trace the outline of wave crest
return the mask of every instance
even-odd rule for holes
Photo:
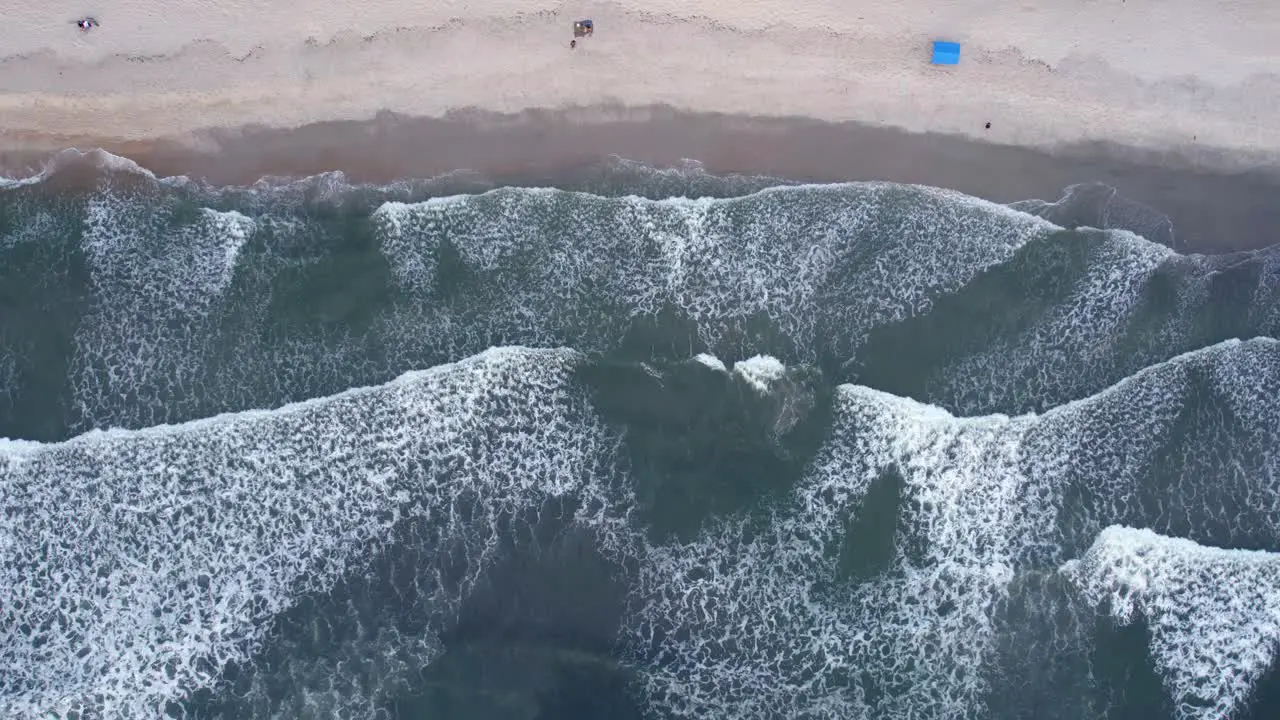
[[[0,705],[8,716],[32,717],[51,712],[117,717],[161,716],[173,700],[214,684],[230,663],[249,667],[275,617],[308,595],[326,593],[390,541],[392,530],[414,517],[432,521],[435,550],[462,563],[451,576],[424,569],[417,581],[425,591],[418,612],[442,618],[483,573],[505,524],[535,509],[545,497],[582,496],[581,519],[598,525],[607,521],[612,501],[604,485],[615,442],[593,420],[584,395],[567,385],[576,357],[568,352],[505,350],[401,378],[388,386],[356,391],[267,413],[247,413],[138,432],[94,433],[57,445],[5,447],[2,464],[3,520],[5,582],[0,583],[0,624],[17,634],[0,647]]]
[[[1272,667],[1280,650],[1280,553],[1210,548],[1182,539],[1162,536],[1147,530],[1115,526],[1104,529],[1086,555],[1061,568],[1092,606],[1104,608],[1119,624],[1128,624],[1142,617],[1150,627],[1152,656],[1174,701],[1176,717],[1185,720],[1232,717],[1246,704],[1258,680]]]

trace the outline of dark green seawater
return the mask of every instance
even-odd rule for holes
[[[231,189],[149,177],[110,157],[89,156],[25,182],[0,185],[0,439],[0,560],[0,716],[8,718],[861,718],[1262,719],[1280,716],[1280,293],[1279,248],[1218,256],[1179,255],[1168,219],[1101,186],[1075,186],[1058,201],[999,206],[942,190],[886,184],[807,185],[614,163],[550,188],[502,187],[466,174],[383,187],[351,186],[335,175]]]

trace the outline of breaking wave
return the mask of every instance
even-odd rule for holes
[[[954,718],[1271,717],[1280,698],[1280,577],[1280,251],[1209,256],[1178,254],[1167,219],[1100,186],[1071,187],[1060,202],[999,206],[941,190],[885,184],[797,185],[619,163],[569,189],[492,188],[471,173],[381,187],[353,186],[338,174],[231,189],[155,177],[95,155],[91,173],[70,157],[40,178],[0,187],[0,354],[0,534],[0,714],[15,717],[441,717],[464,707],[476,717]]]
[[[1151,652],[1180,718],[1219,718],[1232,716],[1249,697],[1258,681],[1273,665],[1280,650],[1280,553],[1243,550],[1229,550],[1202,546],[1186,539],[1165,537],[1148,530],[1118,526],[1106,528],[1082,559],[1070,561],[1061,570],[1077,585],[1089,604],[1105,607],[1118,623],[1129,624],[1142,615],[1151,627]]]
[[[0,401],[0,434],[58,440],[93,427],[141,427],[332,394],[504,345],[572,346],[582,351],[684,357],[704,351],[735,358],[766,352],[789,362],[815,363],[844,378],[967,414],[1040,410],[1094,393],[1143,367],[1222,340],[1277,334],[1280,267],[1275,249],[1223,256],[1183,256],[1123,231],[1065,230],[1012,210],[944,191],[891,185],[784,186],[728,198],[650,200],[555,190],[513,189],[404,202],[449,184],[357,189],[335,180],[215,191],[192,184],[132,176],[48,199],[40,184],[6,189],[0,239],[3,279],[20,311],[0,320],[4,375],[16,378]]]
[[[1260,551],[1239,555],[1268,568],[1280,547],[1280,431],[1274,421],[1280,411],[1280,342],[1261,340],[1213,347],[1155,366],[1098,395],[1039,415],[957,418],[940,409],[859,386],[838,387],[831,435],[788,502],[765,517],[736,517],[714,524],[693,542],[651,549],[641,583],[650,597],[630,638],[658,668],[646,674],[647,689],[682,717],[943,717],[984,715],[993,701],[1034,706],[1032,694],[1056,685],[1078,690],[1080,703],[1056,710],[1054,717],[1101,717],[1109,703],[1088,681],[1093,671],[1083,609],[1072,607],[1064,586],[1046,588],[1043,574],[1083,554],[1090,569],[1105,561],[1091,545],[1109,539],[1108,525],[1127,524]],[[1206,626],[1185,627],[1179,636],[1155,632],[1156,664],[1181,707],[1194,692],[1212,704],[1178,717],[1221,717],[1240,708],[1254,682],[1274,659],[1275,626],[1261,614],[1230,649]],[[1269,575],[1245,576],[1241,596],[1225,574],[1218,574],[1218,604],[1265,592]],[[1224,678],[1220,687],[1184,676],[1191,668],[1176,658],[1212,654]],[[1123,622],[1146,596],[1139,587],[1116,616]],[[1036,592],[1036,615],[1009,617]],[[1212,614],[1214,605],[1188,596],[1183,601]],[[1017,647],[1014,634],[1044,642]],[[1074,624],[1055,617],[1055,605],[1067,610]],[[1108,580],[1090,580],[1088,596]],[[1171,556],[1193,544],[1170,545]],[[1238,612],[1263,610],[1250,602]]]
[[[414,579],[418,637],[406,638],[421,647],[406,673],[430,662],[438,644],[431,618],[446,618],[491,563],[504,536],[555,498],[575,497],[574,517],[605,533],[614,533],[609,465],[616,442],[594,420],[585,395],[565,385],[575,359],[572,352],[493,350],[459,364],[411,374],[387,385],[266,412],[253,412],[140,431],[93,432],[62,444],[1,447],[5,583],[0,584],[0,623],[9,633],[0,649],[0,706],[6,716],[160,717],[171,702],[216,682],[229,665],[246,663],[261,651],[274,618],[309,596],[325,596],[348,576],[359,576],[391,542],[413,542],[454,562],[418,572]],[[299,685],[273,714],[302,711],[328,688]],[[428,528],[406,537],[406,525]]]

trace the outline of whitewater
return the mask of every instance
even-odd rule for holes
[[[1223,255],[1182,255],[1167,246],[1174,229],[1146,208],[1117,228],[1068,227],[1080,204],[1114,196],[1074,187],[1062,200],[1003,206],[932,188],[877,183],[806,185],[615,165],[597,186],[495,189],[465,174],[379,187],[348,184],[339,175],[224,189],[149,174],[100,156],[92,183],[60,184],[60,169],[0,189],[0,528],[0,715],[18,718],[568,717],[705,718],[1265,718],[1280,707],[1280,255],[1275,248]]]

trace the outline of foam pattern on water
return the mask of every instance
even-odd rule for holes
[[[70,418],[61,437],[95,427],[140,427],[330,394],[508,344],[571,346],[587,352],[613,349],[634,324],[653,320],[664,309],[696,323],[695,334],[723,355],[745,357],[762,351],[809,359],[828,351],[845,357],[870,327],[925,311],[934,297],[953,290],[1052,226],[1004,208],[939,190],[888,185],[792,186],[729,199],[653,200],[538,189],[512,189],[412,203],[382,199],[420,197],[426,190],[358,187],[320,176],[308,182],[214,191],[182,179],[113,176],[54,212],[76,226],[68,251],[85,266],[87,282],[53,273],[39,261],[25,270],[68,297],[87,296],[50,323],[58,330],[69,324],[75,337],[65,393],[34,399]],[[49,228],[39,186],[5,190],[17,226],[3,232],[6,246],[34,237],[47,244],[69,234],[60,222]],[[55,384],[26,371],[23,392],[46,392]],[[44,366],[57,344],[27,353]]]
[[[1068,228],[1087,227],[1127,231],[1169,248],[1179,247],[1170,218],[1154,208],[1120,195],[1116,188],[1098,182],[1069,185],[1057,201],[1028,200],[1011,203],[1010,207],[1047,219],[1057,225]]]
[[[91,199],[86,208],[86,223],[82,243],[93,291],[93,305],[78,329],[72,375],[77,407],[90,427],[160,423],[177,414],[189,395],[197,393],[203,369],[190,358],[218,355],[218,307],[232,279],[241,248],[254,230],[254,221],[236,212],[219,213],[205,208],[194,209],[185,222],[173,216],[182,209],[175,203],[152,205],[103,193]],[[128,420],[119,416],[118,399],[131,398]]]
[[[1147,366],[1232,337],[1280,336],[1280,248],[1223,256],[1183,256],[1125,232],[1081,230],[1030,243],[1017,256],[987,277],[979,277],[954,297],[937,300],[938,315],[912,324],[909,336],[873,337],[864,354],[882,353],[857,380],[948,408],[958,414],[1043,410],[1087,396]],[[933,353],[910,374],[896,369],[903,344],[921,348],[917,353]]]
[[[0,346],[0,403],[7,405],[13,404],[16,399],[16,394],[19,388],[19,374],[18,367],[19,357],[18,353],[6,346]]]
[[[999,668],[1003,613],[1012,586],[1083,553],[1101,528],[1121,521],[1280,549],[1280,437],[1280,343],[1270,340],[1225,343],[1151,368],[1097,395],[1038,416],[957,418],[940,409],[856,385],[838,388],[832,436],[791,499],[767,523],[733,518],[710,528],[692,543],[649,551],[639,607],[629,642],[643,665],[646,693],[677,715],[741,717],[857,717],[900,718],[982,716]],[[869,488],[892,475],[902,480],[891,555],[876,575],[856,581],[843,576],[838,560],[850,521],[876,522],[860,516]],[[1062,629],[1064,646],[1079,646],[1080,622],[1068,616]]]
[[[1123,335],[1150,275],[1174,254],[1158,245],[1131,238],[1120,239],[1113,235],[1091,252],[1086,268],[1072,279],[1068,295],[1045,310],[1036,323],[1019,334],[1002,337],[978,354],[961,357],[947,367],[932,395],[958,399],[958,412],[979,411],[1001,393],[1015,396],[1001,401],[1014,406],[1025,405],[1037,399],[1068,400],[1078,396],[1081,378],[1115,375],[1113,363],[1126,360],[1115,355],[1115,341]]]
[[[167,703],[214,682],[226,664],[250,662],[273,618],[307,594],[324,593],[340,578],[360,567],[399,524],[418,517],[437,525],[439,542],[455,544],[465,559],[462,581],[427,593],[419,612],[443,611],[484,571],[503,517],[520,517],[547,497],[581,496],[580,520],[608,525],[605,483],[616,443],[593,419],[586,396],[568,383],[576,357],[567,351],[492,350],[458,364],[404,376],[391,384],[267,412],[253,412],[136,432],[95,432],[61,444],[0,443],[0,554],[0,629],[0,715],[18,718],[85,712],[94,717],[158,717]],[[421,582],[431,584],[432,570],[424,567]]]
[[[1174,701],[1176,716],[1181,720],[1202,720],[1231,717],[1247,700],[1258,679],[1271,668],[1280,649],[1280,553],[1212,548],[1183,539],[1161,536],[1149,530],[1114,526],[1104,529],[1084,557],[1064,564],[1062,571],[1092,605],[1106,609],[1119,625],[1129,624],[1140,617],[1149,626],[1151,655]]]
[[[640,614],[638,645],[661,647],[646,679],[648,691],[679,715],[739,717],[946,717],[982,707],[986,688],[980,671],[993,646],[991,608],[1014,573],[1015,547],[1033,525],[1052,524],[1052,508],[1030,513],[1017,502],[1027,481],[1018,468],[1019,439],[1031,420],[997,417],[958,421],[945,412],[862,387],[844,386],[839,389],[834,434],[789,506],[763,531],[731,522],[708,532],[694,544],[648,554],[650,602]],[[910,508],[897,522],[898,532],[912,536],[900,542],[890,570],[858,585],[840,580],[835,562],[844,528],[871,484],[887,470],[896,470],[904,480]]]
[[[409,203],[425,190],[356,187],[326,175],[301,183],[213,191],[187,183],[137,179],[129,189],[108,184],[83,199],[81,250],[91,276],[87,311],[75,328],[75,355],[68,373],[69,397],[32,398],[51,407],[70,402],[71,431],[114,426],[137,427],[325,395],[470,355],[496,345],[572,346],[585,352],[612,351],[631,330],[669,312],[679,320],[662,330],[673,344],[732,358],[769,353],[791,362],[846,363],[883,353],[891,374],[903,352],[900,342],[880,343],[875,330],[964,308],[943,330],[962,335],[939,346],[927,369],[900,382],[855,375],[854,380],[966,414],[1037,411],[1092,394],[1147,365],[1226,338],[1280,334],[1280,252],[1213,258],[1178,255],[1123,231],[1064,231],[1026,214],[945,191],[887,184],[791,185],[725,199],[648,199],[518,187]],[[45,233],[42,212],[28,207],[4,242]],[[1043,278],[1018,295],[991,279],[1003,271]],[[25,393],[52,385],[28,370],[18,377]],[[989,319],[1019,314],[1003,326]]]
[[[794,500],[765,530],[729,521],[690,545],[650,552],[646,590],[652,598],[640,614],[638,645],[659,650],[646,679],[648,692],[678,715],[738,717],[942,717],[947,709],[979,707],[984,688],[977,672],[990,643],[989,605],[1011,573],[1009,545],[1018,528],[1017,491],[1023,480],[1012,462],[1023,421],[1000,417],[957,421],[944,412],[861,387],[841,387],[833,435]],[[845,523],[872,482],[896,462],[919,511],[897,525],[928,540],[924,555],[895,557],[897,571],[857,586],[838,581],[833,559]]]
[[[839,522],[857,509],[843,504],[864,494],[870,481],[890,471],[902,477],[905,501],[900,512],[894,571],[848,590],[859,609],[858,619],[868,627],[866,670],[884,697],[876,711],[886,717],[942,716],[947,708],[980,708],[987,689],[980,669],[986,665],[993,646],[992,609],[1014,575],[1019,545],[1053,519],[1052,506],[1028,506],[1020,502],[1031,479],[1021,466],[1021,439],[1031,419],[998,416],[958,421],[943,412],[863,388],[845,387],[838,431],[853,447],[827,455],[815,467],[814,484],[806,489],[806,504],[821,506],[828,497],[836,502],[816,514],[829,519],[828,531],[833,539],[841,533]]]
[[[773,384],[785,377],[786,367],[782,362],[771,356],[755,356],[734,363],[733,370],[734,374],[741,378],[762,395],[768,395]]]
[[[852,345],[873,325],[925,311],[934,296],[958,288],[983,268],[999,262],[1030,239],[1049,232],[1051,225],[1004,208],[940,190],[877,184],[776,187],[745,197],[720,200],[609,198],[563,191],[506,189],[415,204],[386,204],[376,213],[382,247],[399,282],[415,289],[435,288],[435,258],[446,240],[472,275],[469,299],[485,312],[492,332],[519,333],[536,342],[559,342],[572,335],[576,347],[594,348],[618,339],[603,333],[626,325],[618,319],[650,316],[669,306],[691,315],[703,342],[716,349],[731,338],[744,334],[758,316],[777,323],[798,354],[813,356],[820,328],[834,328],[843,345]]]
[[[11,417],[63,401],[42,369],[68,363],[69,424],[54,411],[41,438],[76,428],[150,425],[333,393],[514,342],[610,353],[640,324],[670,314],[655,336],[694,334],[688,353],[770,395],[790,362],[883,360],[891,372],[837,390],[830,438],[789,498],[709,521],[693,541],[651,545],[642,557],[623,644],[646,699],[675,716],[952,718],[992,716],[993,696],[1020,692],[1016,678],[1089,688],[1092,619],[1065,587],[1068,577],[1089,601],[1110,596],[1117,578],[1147,583],[1112,610],[1164,628],[1151,640],[1160,675],[1186,718],[1233,712],[1275,656],[1272,614],[1225,626],[1237,609],[1211,580],[1238,574],[1242,596],[1270,604],[1275,577],[1229,547],[1280,553],[1280,343],[1220,340],[1280,334],[1280,248],[1218,257],[1182,256],[1121,230],[1067,232],[1012,210],[939,190],[878,184],[783,187],[729,199],[648,199],[520,188],[418,202],[429,191],[358,188],[333,175],[295,184],[218,191],[141,176],[46,212],[38,201],[0,215],[0,251],[45,273],[21,287],[24,311],[0,317],[0,411]],[[96,433],[53,446],[0,440],[0,715],[28,717],[87,708],[106,717],[145,717],[242,667],[224,715],[375,717],[443,647],[433,630],[459,603],[523,515],[565,496],[607,549],[629,553],[636,539],[622,517],[615,441],[568,382],[576,354],[505,350],[318,402],[145,431]],[[414,589],[415,623],[340,593],[363,566],[424,540],[463,553],[461,581],[426,560],[388,585]],[[842,558],[878,532],[891,538],[873,572],[849,570]],[[1010,663],[1053,654],[1052,681]],[[62,327],[74,328],[74,355],[49,358]],[[1187,541],[1129,541],[1119,523]],[[1016,624],[1018,603],[1035,605],[1035,632]],[[897,513],[868,503],[892,485]],[[301,602],[331,603],[289,625]],[[1139,208],[1123,222],[1126,227],[1153,219]],[[1022,652],[1030,637],[1054,650]]]
[[[763,533],[741,522],[725,522],[693,542],[648,549],[639,590],[645,599],[624,639],[634,654],[645,699],[663,712],[674,717],[761,718],[788,717],[867,717],[861,690],[851,683],[866,633],[848,623],[837,605],[816,597],[811,585],[825,570],[819,547],[808,537],[793,535],[797,523],[781,520]]]
[[[430,630],[416,633],[399,628],[388,612],[372,612],[363,598],[349,598],[340,603],[311,604],[302,609],[313,616],[300,624],[306,635],[283,637],[273,630],[264,637],[270,651],[268,657],[255,657],[253,666],[237,668],[235,686],[215,686],[213,710],[193,701],[171,714],[193,718],[289,720],[293,718],[360,718],[364,720],[399,720],[388,710],[398,695],[411,686],[421,673],[447,651],[435,630],[456,606],[457,595],[436,587],[426,599],[436,604],[414,607]],[[424,566],[420,583],[427,586],[436,568]],[[334,634],[342,636],[338,642],[328,642]]]
[[[1037,475],[1054,469],[1055,484],[1042,488],[1059,508],[1061,551],[1041,553],[1042,562],[1059,563],[1081,554],[1104,527],[1117,522],[1215,545],[1280,550],[1280,406],[1280,341],[1257,339],[1245,342],[1228,341],[1147,369],[1088,400],[1072,403],[1045,414],[1028,435],[1027,448]]]

